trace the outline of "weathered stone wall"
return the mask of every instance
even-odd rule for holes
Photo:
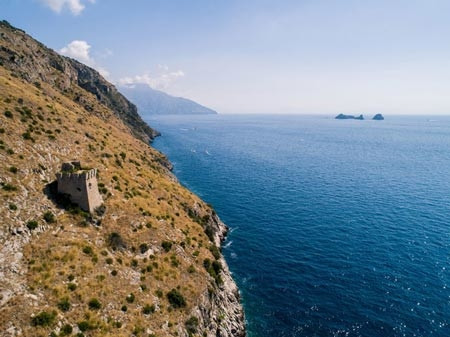
[[[71,201],[79,205],[79,207],[86,211],[93,212],[95,208],[101,205],[103,202],[102,198],[98,190],[98,185],[96,175],[97,171],[95,168],[88,171],[77,173],[67,173],[65,172],[57,173],[58,193],[70,195]]]

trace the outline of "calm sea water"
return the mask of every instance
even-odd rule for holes
[[[168,155],[181,182],[214,206],[220,216],[232,229],[224,249],[224,253],[242,293],[250,336],[450,336],[450,117],[392,117],[382,122],[341,120],[322,117],[276,116],[219,116],[160,117],[148,121],[164,134],[153,145]]]

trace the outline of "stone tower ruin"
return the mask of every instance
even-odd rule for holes
[[[61,172],[56,174],[57,180],[57,185],[58,193],[69,195],[71,202],[76,204],[82,209],[91,213],[98,207],[102,205],[103,201],[98,189],[96,174],[97,174],[97,169],[82,169],[80,161],[72,161],[74,162],[62,163]]]

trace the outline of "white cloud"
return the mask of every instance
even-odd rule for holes
[[[103,77],[108,78],[110,74],[105,68],[97,64],[95,60],[91,57],[90,52],[91,47],[86,41],[80,40],[74,40],[64,47],[59,50],[60,54],[73,58],[91,67],[96,69]]]
[[[62,10],[66,8],[70,10],[73,15],[78,15],[85,9],[84,0],[41,0],[42,4],[43,3],[56,13],[60,13]],[[95,0],[86,0],[86,2],[93,3],[95,3]]]
[[[118,83],[121,85],[131,87],[135,86],[137,84],[143,84],[147,85],[152,88],[157,89],[165,89],[169,87],[173,82],[180,78],[185,76],[184,72],[180,70],[170,72],[168,67],[164,65],[158,65],[159,73],[153,76],[147,73],[142,75],[137,75],[130,77],[126,77],[119,79]]]
[[[78,40],[74,40],[60,50],[60,53],[64,55],[75,59],[88,65],[92,64],[94,63],[92,59],[89,54],[89,51],[91,47],[86,41]]]

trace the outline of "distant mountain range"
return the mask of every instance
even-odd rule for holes
[[[175,97],[158,90],[153,89],[146,85],[141,85],[130,87],[123,86],[119,88],[120,92],[124,94],[129,100],[136,104],[142,116],[151,115],[169,115],[173,114],[177,115],[186,114],[217,114],[217,112],[188,99],[180,97]]]

